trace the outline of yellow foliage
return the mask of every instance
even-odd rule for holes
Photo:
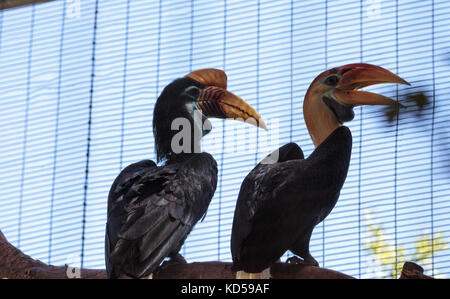
[[[368,251],[373,255],[375,260],[382,266],[385,271],[384,278],[397,278],[405,261],[412,261],[421,264],[430,264],[433,254],[446,248],[447,244],[442,238],[442,232],[438,232],[434,238],[426,233],[421,233],[415,240],[415,251],[411,256],[407,256],[402,246],[391,242],[387,239],[386,234],[382,226],[371,223],[367,226],[367,230],[369,233],[369,238],[364,244],[364,249]]]

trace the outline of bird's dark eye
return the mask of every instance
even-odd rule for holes
[[[198,87],[194,86],[191,86],[185,89],[185,93],[190,97],[196,100],[199,96],[200,92],[200,89]]]
[[[336,86],[338,83],[340,79],[337,75],[331,75],[327,77],[324,82],[327,85],[332,86]]]

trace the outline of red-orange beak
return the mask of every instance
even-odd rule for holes
[[[376,84],[389,83],[393,83],[410,85],[408,82],[391,72],[381,67],[374,65],[363,63],[358,63],[356,64],[351,64],[340,67],[339,70],[342,74],[341,78],[335,89],[333,94],[336,100],[342,104],[354,106],[363,105],[392,105],[397,104],[402,105],[395,101],[385,96],[365,91],[360,91],[357,89]]]

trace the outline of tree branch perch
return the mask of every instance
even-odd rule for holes
[[[58,266],[48,265],[38,260],[33,259],[19,250],[9,243],[0,230],[0,278],[21,279],[64,279],[71,278],[94,279],[106,279],[106,274],[105,270],[99,269],[75,269],[68,266]],[[172,265],[164,267],[160,267],[153,275],[153,279],[235,279],[235,274],[231,269],[232,264],[225,262],[195,262],[193,263]],[[271,267],[271,274],[273,278],[284,279],[352,279],[352,277],[342,273],[328,269],[308,265],[298,264],[276,263]],[[410,262],[406,262],[400,278],[406,279],[411,278],[432,278],[423,274],[423,269],[419,266]]]
[[[52,0],[0,0],[0,10],[12,8],[29,5],[41,3],[45,2],[54,1]]]

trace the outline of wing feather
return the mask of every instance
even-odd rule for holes
[[[107,268],[109,277],[117,277],[118,273],[123,272],[134,277],[150,274],[166,257],[173,253],[177,253],[195,224],[205,213],[216,188],[217,178],[217,168],[215,160],[208,154],[203,153],[194,155],[185,161],[166,165],[159,167],[151,165],[144,170],[134,167],[130,168],[133,174],[122,173],[118,176],[127,179],[119,181],[112,186],[109,201],[110,205],[107,224],[106,249]]]
[[[234,270],[261,271],[277,260],[296,240],[300,236],[305,233],[311,233],[313,227],[325,218],[335,205],[346,176],[350,159],[351,147],[351,135],[349,129],[343,126],[337,129],[305,160],[299,147],[291,143],[284,146],[278,150],[280,159],[273,163],[260,163],[249,173],[242,183],[236,206],[232,229],[231,246]]]

